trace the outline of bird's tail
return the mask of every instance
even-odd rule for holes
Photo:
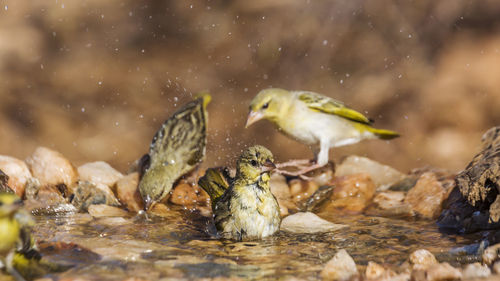
[[[380,129],[371,128],[371,126],[368,130],[380,139],[387,140],[393,139],[398,137],[401,135],[398,133],[390,130]]]
[[[224,193],[229,187],[230,182],[230,178],[229,173],[226,168],[218,167],[216,168],[211,168],[207,169],[205,175],[199,179],[198,184],[201,187],[208,193],[212,202],[212,208],[218,200]]]

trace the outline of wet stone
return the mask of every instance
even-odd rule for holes
[[[116,192],[117,196],[120,201],[129,211],[137,212],[144,209],[142,198],[138,189],[139,176],[138,172],[134,172],[127,175],[118,180],[116,184]]]
[[[323,269],[320,274],[321,278],[324,280],[348,280],[358,274],[357,268],[355,262],[347,252],[347,251],[343,249],[338,251],[332,259],[328,261]]]
[[[406,195],[403,191],[386,191],[385,192],[381,192],[375,195],[373,202],[374,203],[373,207],[365,211],[365,214],[377,215],[381,216],[392,217],[406,217],[413,216],[414,213],[410,205],[404,202]]]
[[[309,198],[319,187],[317,183],[313,181],[307,181],[299,179],[294,179],[289,182],[289,183],[292,200],[295,204],[301,204]]]
[[[201,188],[197,185],[193,185],[188,183],[182,180],[178,185],[173,188],[172,194],[169,198],[169,201],[174,204],[187,207],[190,207],[198,205],[205,206],[209,206],[209,197],[207,193]]]
[[[369,175],[373,181],[376,187],[377,191],[383,191],[389,188],[393,184],[402,180],[406,177],[405,175],[391,167],[377,162],[367,158],[353,155],[346,158],[337,168],[335,175],[336,177],[343,176],[363,173]]]
[[[292,196],[290,192],[290,187],[289,187],[285,177],[281,175],[277,174],[272,174],[270,181],[271,192],[276,198],[278,202],[280,209],[280,213],[281,217],[288,215],[290,209],[295,210],[297,209],[296,203],[292,201]]]
[[[102,161],[97,161],[95,162],[87,163],[80,166],[78,168],[79,179],[83,181],[87,181],[91,182],[95,184],[102,184],[112,188],[116,182],[122,178],[123,174],[116,170],[107,163]]]
[[[122,217],[127,215],[127,212],[124,210],[116,207],[110,206],[103,204],[93,204],[88,207],[88,211],[91,216],[96,217]]]
[[[475,263],[466,265],[464,269],[462,274],[464,279],[483,278],[487,277],[491,275],[491,271],[487,265],[481,265],[481,264],[477,262]]]
[[[323,219],[312,213],[308,212],[300,212],[295,214],[288,216],[283,219],[281,223],[281,230],[296,233],[307,233],[328,232],[335,231],[342,228],[346,227],[346,225],[336,224],[330,222]]]
[[[8,176],[7,184],[17,195],[21,197],[24,195],[25,185],[29,178],[32,178],[31,173],[26,163],[20,160],[13,157],[8,156],[0,155],[0,169],[4,174]]]
[[[41,185],[52,185],[65,184],[66,186],[70,186],[77,181],[78,176],[76,170],[68,159],[67,159],[59,152],[43,147],[38,147],[30,157],[26,161],[34,177],[35,177],[40,181]]]
[[[0,170],[0,192],[13,193],[15,192],[8,186],[8,184],[9,176],[4,173],[4,172]]]
[[[453,280],[457,280],[462,278],[462,274],[460,270],[451,266],[450,264],[446,263],[435,264],[431,265],[424,270],[414,270],[412,273],[412,279],[416,281],[428,281]]]
[[[409,260],[412,265],[414,269],[425,269],[432,265],[438,264],[438,262],[433,254],[431,253],[427,250],[423,249],[419,249],[411,253]]]
[[[483,263],[490,265],[494,263],[496,261],[500,259],[500,243],[499,243],[486,248],[482,255],[482,259]]]
[[[416,184],[408,193],[404,202],[410,205],[413,211],[425,218],[432,219],[438,217],[442,209],[442,203],[445,199],[446,191],[441,183],[433,173],[424,173],[419,179]]]
[[[120,206],[120,204],[110,189],[105,185],[96,185],[93,183],[86,181],[79,181],[75,189],[73,198],[71,202],[75,207],[81,211],[87,211],[88,207],[93,204],[104,204],[112,206]]]
[[[375,185],[368,174],[354,174],[352,175],[344,176],[336,178],[333,183],[334,189],[330,201],[326,202],[321,209],[321,212],[334,212],[340,210],[354,212],[361,212],[371,201],[375,193]]]

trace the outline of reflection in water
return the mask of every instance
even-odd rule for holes
[[[334,233],[308,234],[294,234],[281,232],[277,235],[258,241],[235,242],[227,240],[219,240],[213,234],[213,225],[210,220],[197,214],[179,210],[164,211],[163,217],[154,217],[148,220],[141,218],[124,218],[114,217],[94,219],[87,214],[76,214],[60,217],[38,217],[36,238],[47,243],[61,242],[78,244],[81,248],[69,247],[58,252],[51,251],[49,247],[42,247],[42,252],[47,259],[62,263],[72,263],[76,265],[73,269],[58,275],[66,277],[80,276],[93,280],[117,280],[132,276],[153,280],[165,277],[190,278],[213,277],[241,277],[247,279],[271,279],[277,276],[291,276],[308,279],[317,279],[324,264],[340,249],[346,249],[362,270],[370,260],[396,268],[407,259],[409,254],[416,249],[425,248],[452,262],[466,261],[448,251],[452,248],[472,243],[471,239],[440,234],[434,222],[410,221],[360,215],[350,216],[341,216],[330,214],[318,214],[332,222],[350,225]]]

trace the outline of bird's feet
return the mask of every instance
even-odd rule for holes
[[[313,179],[310,177],[305,175],[305,174],[322,167],[325,165],[320,165],[310,160],[304,160],[292,160],[284,163],[276,164],[277,168],[273,171],[286,176],[297,177],[307,181],[311,181]],[[286,167],[293,167],[298,169],[295,171],[291,171],[282,169]]]

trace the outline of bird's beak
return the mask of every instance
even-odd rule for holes
[[[276,166],[273,162],[268,159],[262,166],[262,172],[266,172],[274,170],[276,167]]]
[[[260,120],[264,117],[263,113],[256,111],[258,112],[251,110],[248,115],[246,123],[245,128],[247,128],[252,124]]]

